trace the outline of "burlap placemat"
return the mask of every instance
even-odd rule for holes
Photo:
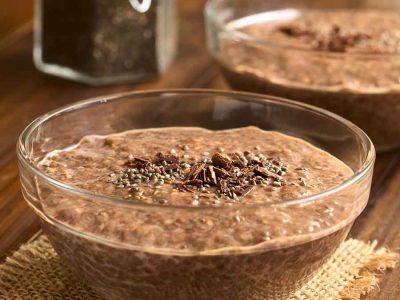
[[[29,299],[74,300],[87,300],[100,299],[95,293],[76,279],[60,260],[44,235],[33,242],[24,245],[0,266],[0,299],[25,300]],[[358,299],[362,296],[378,286],[378,273],[395,266],[399,256],[384,248],[376,249],[376,242],[366,243],[351,239],[343,243],[334,255],[323,267],[291,300],[315,299],[322,300],[344,299],[349,300]]]

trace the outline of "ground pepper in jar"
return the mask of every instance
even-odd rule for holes
[[[143,1],[131,0],[37,0],[37,18],[35,34],[35,62],[39,69],[47,73],[93,84],[133,81],[137,81],[157,75],[164,72],[172,60],[175,51],[175,17],[174,13],[175,3],[169,0],[147,0]]]

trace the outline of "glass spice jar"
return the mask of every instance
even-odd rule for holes
[[[175,0],[40,0],[36,0],[35,32],[34,37],[34,61],[37,68],[46,73],[94,85],[129,82],[135,82],[154,77],[165,72],[175,55],[176,45],[176,29]]]

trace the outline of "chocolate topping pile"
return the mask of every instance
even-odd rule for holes
[[[354,46],[358,43],[367,40],[371,39],[371,35],[364,33],[355,33],[345,32],[337,25],[333,25],[329,31],[325,32],[320,32],[304,29],[299,26],[287,24],[282,26],[278,28],[279,31],[291,37],[298,38],[303,38],[312,43],[314,49],[323,51],[340,52],[346,52],[347,49]]]
[[[213,194],[218,197],[227,198],[231,200],[237,200],[246,195],[257,185],[267,186],[268,185],[279,187],[285,184],[284,176],[287,171],[287,166],[275,158],[267,158],[261,154],[255,154],[249,151],[244,151],[243,153],[237,152],[226,154],[222,152],[214,153],[211,157],[200,160],[191,159],[187,157],[183,160],[173,154],[169,154],[157,153],[153,159],[132,157],[125,163],[125,169],[118,174],[110,174],[111,180],[109,180],[120,188],[128,188],[130,193],[134,196],[144,194],[139,184],[144,183],[149,183],[148,186],[156,189],[161,187],[165,184],[171,184],[177,189],[183,192],[194,193],[198,194],[195,199],[202,197],[209,197]]]

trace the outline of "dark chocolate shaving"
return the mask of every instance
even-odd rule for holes
[[[348,48],[353,47],[361,42],[372,38],[372,36],[366,33],[358,32],[354,33],[350,32],[344,32],[339,25],[333,25],[329,31],[325,32],[311,31],[300,27],[294,24],[289,24],[278,27],[278,30],[288,36],[295,38],[300,38],[305,39],[312,43],[314,49],[318,50],[334,52],[346,52]]]
[[[131,168],[135,168],[139,169],[144,168],[150,164],[150,161],[146,159],[140,158],[133,158],[132,160],[128,160],[125,164],[125,166]]]
[[[230,154],[233,159],[233,165],[244,168],[245,167],[247,166],[248,162],[246,158],[242,155],[237,152],[235,152]]]
[[[232,162],[232,161],[228,156],[221,153],[215,153],[212,157],[212,163],[216,166],[223,168],[229,168]]]
[[[209,178],[212,180],[210,180],[213,185],[217,185],[217,181],[216,172],[215,174],[213,166],[209,166],[208,168]]]
[[[235,201],[239,201],[238,197],[243,197],[250,193],[257,185],[272,185],[277,188],[285,183],[282,176],[286,174],[287,168],[278,158],[266,158],[261,153],[255,154],[249,151],[243,153],[235,152],[229,154],[217,153],[213,155],[211,160],[191,161],[192,162],[185,161],[181,162],[178,156],[170,154],[157,153],[153,160],[142,158],[131,158],[123,165],[128,168],[118,177],[114,173],[111,182],[115,183],[118,187],[127,187],[131,191],[133,195],[140,197],[143,193],[137,183],[145,182],[147,187],[150,182],[154,182],[154,187],[159,188],[164,184],[171,184],[180,191],[185,192],[194,193],[196,198],[206,194],[208,199],[212,194]]]
[[[158,152],[160,153],[157,153],[155,158],[153,161],[153,163],[158,164],[156,163],[161,163],[164,161],[167,163],[179,163],[180,161],[179,157],[171,154],[165,154]]]
[[[193,165],[187,176],[188,179],[191,180],[196,179],[204,169],[205,164],[203,163],[199,163],[194,165]],[[204,177],[203,175],[203,179],[204,181]]]
[[[365,33],[357,33],[353,34],[347,33],[342,33],[342,32],[339,26],[334,26],[328,35],[321,35],[316,38],[315,49],[322,50],[334,52],[346,52],[347,48],[354,47],[358,43],[364,40],[370,39],[372,37]]]
[[[239,196],[245,196],[258,184],[271,184],[275,182],[282,182],[283,180],[279,174],[283,174],[282,168],[287,168],[278,159],[274,158],[267,159],[261,154],[254,154],[248,151],[244,153],[235,152],[228,155],[220,153],[215,153],[212,157],[211,162],[207,163],[194,163],[185,178],[185,184],[190,185],[194,185],[202,188],[206,185],[218,187],[216,191],[219,196],[224,195],[235,199]],[[199,180],[192,184],[193,180]],[[278,185],[275,183],[274,186]]]
[[[294,37],[296,37],[309,36],[314,34],[308,30],[306,30],[296,26],[286,25],[284,25],[278,28],[283,33],[289,36]]]
[[[230,176],[230,173],[224,169],[219,168],[214,166],[214,168],[213,169],[217,176],[221,178],[225,178]]]
[[[255,173],[260,175],[266,178],[272,178],[278,181],[279,181],[283,178],[277,174],[271,171],[264,167],[259,167],[258,165],[258,167],[254,169]]]

